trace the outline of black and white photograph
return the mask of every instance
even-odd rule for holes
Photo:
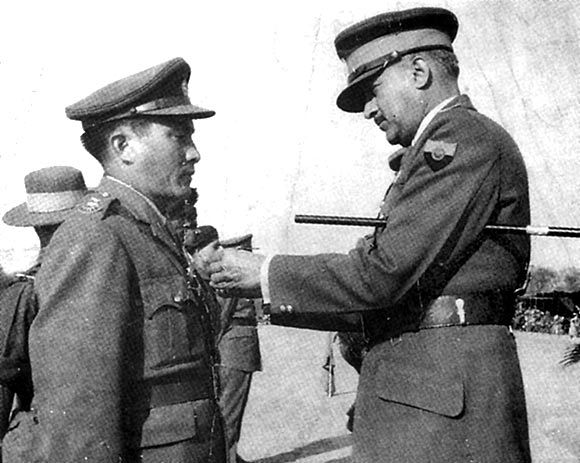
[[[580,463],[580,89],[580,3],[570,0],[429,0],[285,2],[250,1],[31,1],[0,5],[0,102],[0,397],[0,463],[533,463]]]

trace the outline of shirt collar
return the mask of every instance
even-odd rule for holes
[[[414,145],[425,130],[429,124],[440,111],[450,102],[458,96],[454,95],[444,100],[437,105],[423,118],[413,139],[411,145]]]
[[[110,175],[105,175],[104,178],[110,182],[121,186],[129,190],[136,195],[146,203],[153,212],[163,226],[165,226],[167,222],[167,218],[163,215],[159,209],[153,201],[130,185]]]

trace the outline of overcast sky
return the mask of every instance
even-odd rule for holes
[[[154,2],[138,1],[60,2],[5,2],[0,8],[0,84],[2,138],[0,142],[0,209],[2,213],[25,199],[23,177],[29,171],[52,165],[72,165],[82,170],[89,185],[97,185],[102,171],[79,144],[80,124],[66,119],[63,108],[108,83],[179,55],[191,64],[190,97],[194,103],[216,110],[216,117],[196,123],[195,141],[203,157],[193,181],[200,193],[200,223],[214,224],[224,238],[253,231],[256,245],[266,252],[346,251],[367,230],[295,225],[292,221],[295,213],[312,213],[374,216],[392,176],[386,164],[387,155],[397,148],[388,145],[382,132],[360,116],[341,113],[333,102],[345,81],[345,72],[333,49],[333,39],[342,28],[385,9],[432,5],[446,6],[456,12],[461,26],[454,46],[461,62],[461,89],[470,95],[477,108],[505,126],[520,145],[530,174],[533,222],[543,225],[580,226],[578,183],[580,170],[578,97],[580,8],[574,1],[527,0],[519,1],[458,0],[426,2],[344,1],[312,2],[234,1],[228,2],[174,1]],[[535,238],[532,264],[563,268],[580,263],[580,240]],[[37,245],[33,232],[0,225],[0,249],[17,249],[0,265],[9,270],[25,267],[21,251]]]

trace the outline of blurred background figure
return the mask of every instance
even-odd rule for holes
[[[229,463],[245,463],[244,459],[237,454],[237,447],[240,437],[244,412],[247,404],[253,373],[261,370],[261,359],[257,326],[256,306],[254,300],[243,298],[223,298],[216,295],[221,307],[218,335],[216,341],[220,359],[219,367],[220,383],[220,406],[224,420]],[[192,256],[193,265],[205,279],[210,277],[203,271],[207,253],[215,252],[215,246],[210,245],[218,241],[218,231],[212,226],[202,226],[188,231],[185,240],[185,248]],[[225,248],[252,250],[252,233],[236,238],[220,241],[220,245]]]
[[[44,252],[57,228],[74,209],[75,204],[84,196],[87,191],[82,173],[77,169],[70,167],[48,167],[28,174],[25,178],[27,201],[13,208],[3,216],[3,221],[8,225],[20,227],[34,227],[40,243],[40,251],[35,263],[31,268],[11,278],[6,288],[2,287],[0,300],[0,440],[8,430],[11,413],[29,411],[33,393],[28,347],[28,330],[38,310],[34,286],[34,278],[41,264]]]
[[[578,315],[579,314],[574,314],[570,321],[569,329],[569,333],[568,333],[571,339],[574,339],[578,337],[579,330],[580,326],[580,319]]]
[[[362,332],[337,332],[336,335],[338,342],[340,352],[344,359],[350,365],[360,374],[363,360],[368,349],[368,345]],[[348,418],[346,426],[349,431],[352,432],[354,425],[355,403],[353,403],[347,412]]]

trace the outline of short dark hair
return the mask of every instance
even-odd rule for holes
[[[409,55],[406,58],[410,61],[421,55],[429,57],[444,74],[447,77],[457,79],[460,71],[458,60],[456,55],[450,51],[442,49],[436,49],[434,50],[424,51]]]
[[[453,52],[446,50],[441,49],[439,50],[433,50],[426,52],[428,56],[430,56],[432,60],[436,62],[437,64],[447,75],[456,79],[459,77],[460,70],[458,61],[457,56]]]
[[[108,148],[108,140],[112,133],[122,126],[128,126],[131,130],[139,135],[145,135],[149,129],[150,125],[152,121],[144,118],[138,118],[124,119],[113,121],[98,125],[87,130],[80,137],[83,147],[96,159],[101,163],[105,160]]]

